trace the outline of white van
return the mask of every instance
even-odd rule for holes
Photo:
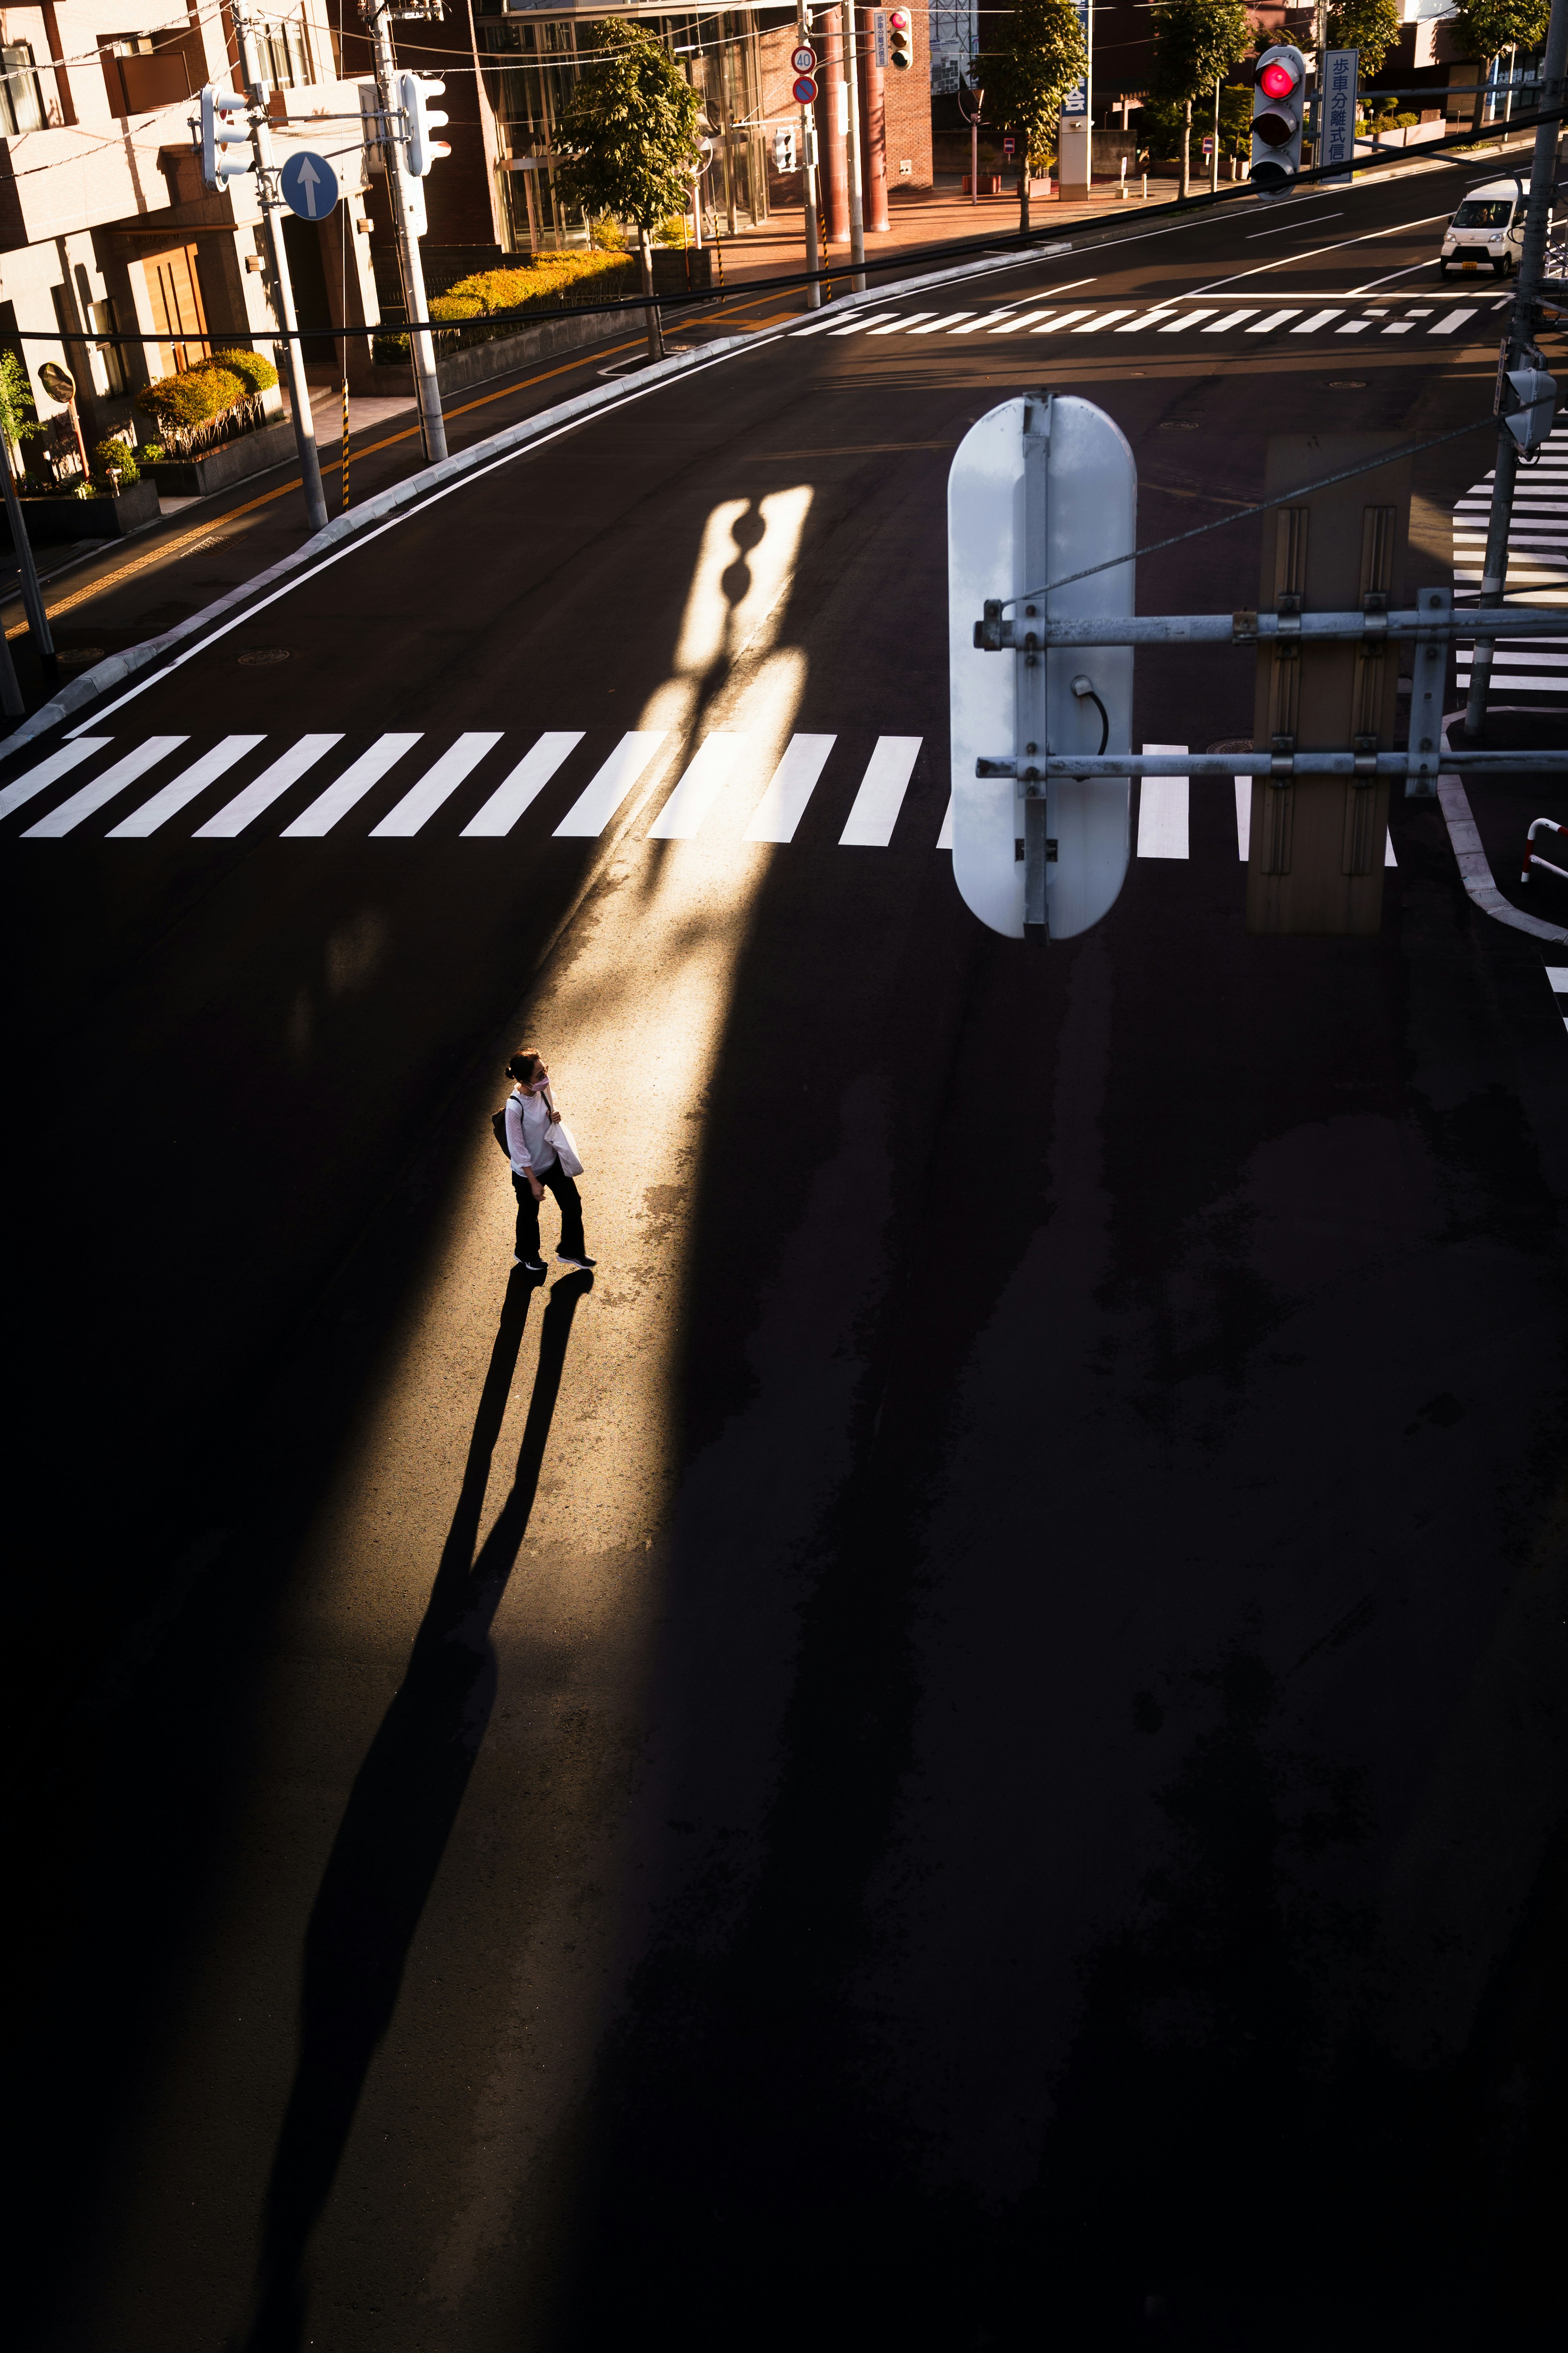
[[[1452,268],[1471,273],[1487,267],[1499,277],[1510,275],[1517,269],[1522,247],[1527,193],[1519,182],[1510,179],[1491,182],[1471,189],[1453,216],[1441,243],[1438,274],[1446,277]]]

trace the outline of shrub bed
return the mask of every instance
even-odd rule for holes
[[[536,256],[506,268],[471,274],[429,302],[429,318],[445,331],[437,335],[437,350],[451,350],[497,339],[515,332],[517,316],[498,316],[577,306],[636,294],[641,289],[637,263],[623,251],[587,250]],[[408,356],[407,334],[389,332],[374,338],[374,358],[379,362],[395,362]],[[493,319],[494,324],[465,323]]]
[[[176,375],[161,377],[142,387],[136,396],[136,406],[156,426],[162,444],[172,457],[185,458],[251,429],[262,422],[261,394],[278,382],[276,368],[259,354],[247,351],[228,351]]]

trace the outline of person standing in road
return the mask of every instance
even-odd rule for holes
[[[585,1252],[581,1198],[547,1133],[558,1117],[549,1089],[549,1073],[542,1057],[533,1049],[519,1049],[509,1060],[506,1071],[515,1082],[505,1107],[505,1124],[517,1209],[514,1264],[530,1273],[543,1274],[538,1210],[546,1187],[554,1194],[562,1218],[561,1239],[556,1260],[578,1271],[592,1271],[597,1262]]]

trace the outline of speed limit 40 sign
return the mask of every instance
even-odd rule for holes
[[[801,43],[792,51],[791,63],[795,74],[799,76],[810,76],[813,72],[816,62],[816,52],[808,46]]]

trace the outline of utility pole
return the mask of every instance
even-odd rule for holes
[[[865,291],[865,253],[862,198],[862,162],[855,11],[851,0],[843,0],[840,10],[847,100],[848,155],[847,167],[852,290]]]
[[[1507,372],[1526,366],[1534,349],[1534,312],[1542,277],[1548,225],[1555,185],[1557,151],[1562,124],[1551,119],[1537,126],[1524,234],[1499,382],[1506,389]],[[1516,438],[1500,415],[1497,453],[1479,603],[1482,607],[1503,604],[1514,491],[1520,451]],[[1562,107],[1565,68],[1568,64],[1568,0],[1552,0],[1538,105],[1550,114]],[[1484,733],[1495,640],[1484,638],[1475,642],[1465,733],[1473,739]]]
[[[447,454],[433,339],[426,326],[414,324],[428,318],[419,240],[425,226],[423,188],[409,170],[405,144],[395,134],[394,117],[399,111],[399,92],[391,27],[394,14],[441,15],[440,8],[398,6],[395,0],[361,0],[360,14],[371,35],[388,191],[405,300],[409,313],[409,346],[426,462],[439,463]]]
[[[295,432],[309,522],[312,533],[323,529],[328,520],[303,358],[280,218],[281,208],[267,112],[268,85],[261,73],[254,32],[242,0],[233,0],[232,16],[239,53],[240,79],[247,98],[254,170],[271,280],[273,306],[284,342]]]

